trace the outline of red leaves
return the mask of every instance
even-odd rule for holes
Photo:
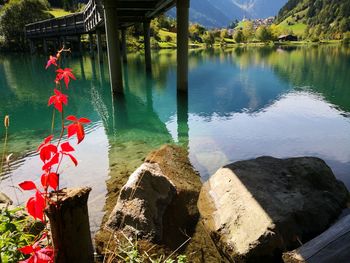
[[[49,106],[53,104],[54,104],[54,107],[60,112],[62,112],[63,107],[63,103],[65,105],[67,105],[68,102],[67,95],[64,94],[59,91],[60,90],[54,89],[54,91],[55,95],[51,96],[49,99],[48,104]]]
[[[48,106],[52,105],[61,113],[62,121],[62,129],[58,141],[52,144],[53,135],[47,136],[38,148],[39,156],[43,163],[42,170],[44,171],[40,179],[43,190],[41,192],[33,181],[25,181],[19,184],[20,188],[26,191],[34,191],[34,195],[28,199],[26,206],[28,213],[34,218],[46,223],[44,210],[47,204],[53,203],[50,199],[49,187],[54,190],[59,190],[59,181],[60,177],[58,173],[62,161],[64,156],[68,156],[75,166],[79,163],[72,154],[75,150],[68,141],[62,143],[64,130],[67,129],[68,138],[77,135],[78,145],[85,137],[84,125],[91,122],[88,118],[81,118],[79,119],[71,115],[65,119],[71,122],[67,127],[64,119],[63,106],[68,104],[68,96],[62,93],[61,90],[54,89],[54,94],[48,100]],[[46,238],[46,233],[42,234],[41,236],[34,245],[25,246],[18,250],[24,254],[31,256],[29,258],[19,262],[26,263],[54,263],[54,250],[49,246],[44,247],[42,243],[43,239]],[[67,49],[61,49],[56,56],[50,56],[45,68],[47,69],[52,65],[57,67],[55,80],[56,86],[61,88],[60,81],[63,80],[67,89],[71,80],[77,80],[76,79],[70,68],[61,69],[57,64],[62,52],[71,50]],[[48,238],[47,243],[51,242]],[[55,167],[56,172],[53,172]]]
[[[70,152],[74,151],[74,148],[68,143],[70,142],[66,142],[61,145],[61,153],[68,156],[72,161],[75,165],[76,167],[78,163],[75,157],[68,152]]]
[[[54,249],[48,246],[43,248],[40,245],[40,241],[46,237],[46,235],[44,235],[40,240],[32,245],[24,246],[26,247],[19,248],[19,251],[27,255],[31,255],[31,257],[25,260],[21,261],[18,262],[20,263],[53,263],[54,261]]]
[[[36,219],[38,219],[44,222],[44,211],[46,204],[45,198],[42,195],[39,191],[36,191],[35,195],[29,199],[26,206],[27,208],[28,213]]]
[[[56,190],[57,190],[59,182],[59,175],[56,173],[49,173],[47,174],[43,174],[41,177],[41,183],[45,190],[47,190],[49,186],[53,189]]]
[[[63,79],[65,83],[67,89],[70,81],[70,79],[76,80],[76,79],[72,72],[71,73],[72,69],[68,68],[64,68],[66,69],[60,69],[56,70],[57,73],[56,80],[61,80]]]
[[[36,190],[36,192],[34,196],[30,198],[29,199],[26,206],[27,208],[28,213],[36,219],[38,219],[44,222],[44,211],[46,204],[45,198],[42,195],[37,188],[37,187],[33,181],[25,181],[19,184],[19,186],[24,190]]]
[[[51,160],[47,162],[43,165],[42,170],[45,171],[49,171],[52,167],[53,165],[58,164],[59,160],[59,153],[57,153],[50,159]]]
[[[25,181],[19,184],[19,185],[21,189],[26,190],[32,190],[37,189],[36,186],[33,181]]]
[[[57,57],[50,56],[50,57],[45,68],[47,69],[50,65],[53,65],[57,67]]]
[[[59,162],[59,154],[56,146],[50,143],[53,138],[53,136],[51,135],[46,138],[42,144],[38,147],[38,151],[40,152],[40,157],[43,162],[44,162],[44,167],[43,165],[42,170],[47,171],[51,169],[51,167]]]
[[[84,129],[83,125],[91,122],[90,120],[86,118],[82,118],[78,119],[74,116],[71,115],[66,118],[66,119],[72,122],[74,122],[73,123],[67,126],[68,136],[68,138],[76,134],[78,140],[78,144],[84,139],[85,135]]]

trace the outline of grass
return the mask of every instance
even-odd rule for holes
[[[305,18],[307,10],[307,9],[303,10],[302,10],[294,14],[294,16],[291,15],[281,22],[278,26],[283,30],[293,31],[293,32],[295,35],[300,36],[304,35],[305,30],[307,26],[304,22],[305,22]],[[289,22],[292,25],[288,25]]]
[[[293,31],[294,34],[298,36],[302,36],[304,33],[307,26],[306,24],[302,23],[296,23],[292,25],[288,25],[287,22],[287,20],[285,20],[278,25],[282,30],[289,30]]]
[[[53,8],[48,12],[51,14],[55,17],[60,17],[72,14],[73,13],[64,10],[64,9],[57,8]]]

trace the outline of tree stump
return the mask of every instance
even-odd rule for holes
[[[85,263],[94,262],[93,249],[90,231],[87,201],[91,188],[85,187],[87,188],[64,189],[56,193],[53,193],[51,197],[51,204],[47,207],[46,212],[49,219],[52,236],[53,244],[55,251],[55,262],[58,263],[80,262]]]

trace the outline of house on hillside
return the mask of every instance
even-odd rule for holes
[[[289,34],[287,35],[282,35],[278,37],[278,39],[280,42],[285,41],[296,41],[298,40],[297,36]]]

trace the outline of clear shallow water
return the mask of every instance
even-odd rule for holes
[[[153,79],[145,76],[143,57],[139,54],[131,54],[124,75],[126,92],[124,98],[111,99],[107,65],[101,65],[89,57],[68,57],[64,63],[73,70],[78,79],[67,92],[69,99],[68,113],[90,118],[93,122],[88,128],[86,140],[76,148],[79,164],[75,169],[69,162],[63,165],[63,186],[78,186],[87,185],[93,188],[89,202],[92,229],[96,230],[100,226],[107,188],[105,182],[115,170],[130,172],[129,163],[136,167],[149,151],[165,143],[176,143],[189,148],[190,159],[204,181],[221,166],[234,161],[268,155],[277,157],[316,156],[325,159],[337,176],[350,188],[350,49],[342,47],[313,47],[307,48],[244,48],[221,51],[190,51],[189,92],[188,105],[180,99],[177,104],[176,87],[176,53],[172,51],[153,52]],[[14,159],[1,184],[0,189],[22,204],[27,195],[13,188],[18,182],[39,177],[41,164],[35,150],[42,139],[50,133],[52,110],[47,108],[47,98],[51,95],[53,86],[53,72],[43,70],[47,58],[41,56],[33,57],[21,55],[0,55],[0,120],[8,113],[11,117],[9,151],[14,153]],[[0,128],[0,138],[3,138],[3,128]]]

